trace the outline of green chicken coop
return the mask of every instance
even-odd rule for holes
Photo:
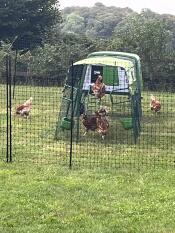
[[[76,133],[77,141],[79,137],[79,127],[80,115],[82,111],[90,111],[90,109],[96,110],[101,103],[99,103],[93,94],[92,90],[92,86],[95,82],[99,74],[102,75],[105,86],[105,94],[109,96],[110,103],[112,111],[114,110],[116,105],[122,102],[116,102],[116,96],[127,96],[126,101],[130,102],[130,115],[119,119],[122,124],[124,129],[133,129],[134,142],[136,142],[141,130],[141,119],[142,113],[141,104],[142,76],[140,59],[138,55],[130,53],[106,51],[101,51],[99,52],[94,52],[88,55],[85,59],[75,62],[69,69],[63,92],[61,105],[55,134],[55,138],[59,140],[59,135],[69,131],[73,128]]]

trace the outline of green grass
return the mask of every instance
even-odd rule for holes
[[[60,97],[61,97],[59,88],[41,87],[17,86],[15,90],[15,97],[12,101],[12,134],[13,156],[13,161],[21,161],[42,162],[46,163],[59,161],[60,157],[62,162],[66,156],[67,152],[67,147],[65,141],[58,142],[54,140],[54,136],[56,127],[57,120],[60,108]],[[34,99],[32,109],[32,113],[31,118],[27,119],[21,118],[15,115],[15,108],[20,104],[30,97],[31,95]],[[4,97],[6,93],[5,92],[5,86],[1,86],[2,99],[0,119],[1,125],[1,129],[3,132],[1,135],[0,141],[4,141],[3,145],[4,149],[3,152],[3,156],[5,156],[6,125],[6,101]]]
[[[94,167],[100,166],[107,167],[138,167],[145,166],[149,167],[162,166],[174,166],[175,162],[175,135],[174,131],[175,123],[175,93],[159,92],[154,93],[162,103],[161,113],[157,115],[150,111],[150,92],[142,92],[143,99],[142,102],[143,116],[141,125],[142,127],[142,132],[136,145],[133,142],[132,130],[125,130],[122,126],[120,119],[124,116],[128,116],[130,105],[126,103],[120,105],[116,105],[112,112],[108,94],[102,100],[102,104],[107,106],[110,110],[109,118],[110,130],[104,142],[97,133],[89,132],[85,138],[83,135],[84,129],[80,121],[80,134],[78,144],[76,141],[76,132],[74,133],[73,152],[73,166]],[[59,114],[62,92],[62,88],[54,87],[15,86],[15,97],[12,101],[12,109],[13,113],[12,120],[12,130],[13,160],[17,162],[24,161],[35,163],[42,163],[46,164],[50,163],[69,164],[70,131],[59,131],[59,140],[54,140],[55,132]],[[2,142],[2,150],[1,157],[5,159],[6,125],[6,111],[5,86],[1,85],[0,88],[1,99],[0,112],[0,121],[1,127],[0,142]],[[27,120],[14,116],[15,107],[30,97],[34,97],[31,117]],[[123,101],[123,97],[114,96],[114,102]],[[60,111],[65,112],[65,106]]]
[[[143,92],[143,105],[142,133],[136,146],[132,142],[132,131],[124,130],[119,120],[123,113],[121,110],[127,113],[127,105],[116,106],[114,112],[109,115],[110,125],[110,131],[105,141],[101,140],[97,134],[89,133],[88,137],[83,137],[83,127],[80,125],[80,136],[79,143],[73,142],[73,170],[68,170],[69,158],[69,141],[63,134],[59,140],[55,142],[54,137],[60,104],[61,90],[56,87],[37,87],[17,86],[15,98],[12,102],[13,113],[17,105],[32,96],[34,100],[31,117],[30,119],[22,119],[13,115],[12,120],[13,142],[13,164],[0,163],[0,233],[53,233],[57,232],[76,233],[145,233],[175,233],[175,214],[174,210],[175,204],[174,198],[175,172],[174,168],[175,154],[175,136],[174,132],[175,120],[174,116],[175,110],[175,93],[155,93],[161,101],[162,105],[161,114],[157,115],[150,112],[149,105],[149,93]],[[5,161],[6,137],[6,111],[5,86],[0,85],[0,159]],[[107,95],[103,100],[105,105],[110,107]],[[91,171],[86,167],[92,167]]]
[[[26,164],[21,165],[17,164],[1,164],[0,175],[0,232],[7,233],[24,233],[28,232],[47,233],[63,232],[70,233],[100,233],[124,232],[139,233],[169,233],[175,232],[175,214],[174,210],[175,204],[174,198],[175,194],[174,186],[175,174],[174,170],[155,169],[153,170],[143,170],[139,172],[122,170],[114,171],[109,171],[101,169],[89,170],[69,170],[61,166],[47,165],[29,166]]]

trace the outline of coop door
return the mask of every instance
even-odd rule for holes
[[[118,67],[114,66],[116,67],[112,66],[104,66],[103,69],[103,81],[106,85],[111,86],[118,86],[119,84],[118,69]]]
[[[103,77],[103,66],[94,65],[92,66],[91,75],[91,83],[95,83],[98,77],[98,75],[102,75]]]
[[[73,87],[79,87],[82,77],[83,73],[84,65],[75,65],[73,66],[72,66],[69,68],[67,82],[65,83],[69,86],[72,86],[73,84]]]

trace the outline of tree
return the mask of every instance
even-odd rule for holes
[[[98,38],[106,38],[110,37],[113,33],[113,31],[117,24],[125,17],[133,12],[131,9],[127,8],[107,7],[98,1],[93,7],[69,7],[64,9],[63,12],[63,16],[64,20],[63,25],[64,32],[71,32],[78,33],[82,32],[86,34],[86,36],[93,38],[93,39]]]
[[[85,26],[84,19],[84,18],[79,15],[76,14],[76,13],[72,13],[68,15],[66,20],[66,24],[64,24],[64,26],[62,30],[64,32],[68,32],[80,34],[80,33],[84,33]]]
[[[71,63],[81,59],[87,56],[87,54],[91,52],[96,50],[95,45],[91,39],[89,39],[85,36],[81,35],[77,35],[73,33],[67,33],[57,36],[53,34],[53,37],[47,38],[47,42],[43,48],[40,47],[33,50],[30,54],[30,60],[29,58],[29,54],[27,53],[22,56],[20,56],[19,61],[24,64],[28,64],[30,62],[31,73],[41,77],[45,77],[56,78],[61,85],[64,80],[67,73],[68,68],[71,64]]]
[[[168,45],[171,40],[171,34],[169,30],[168,31],[168,26],[159,16],[155,14],[151,14],[150,11],[145,10],[140,14],[134,14],[126,19],[120,26],[116,28],[115,36],[112,42],[113,48],[123,51],[132,52],[136,53],[142,58],[144,77],[151,81],[154,81],[154,79],[160,79],[162,74],[169,64],[164,58],[168,57],[167,50]]]
[[[56,0],[1,0],[0,9],[0,40],[8,42],[13,43],[13,49],[16,50],[26,50],[24,49],[30,50],[38,46],[41,46],[45,32],[51,28],[56,22],[60,21],[61,17],[60,16],[60,12],[58,8],[58,1]]]

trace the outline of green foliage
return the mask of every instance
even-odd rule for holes
[[[9,44],[2,42],[1,42],[0,57],[0,69],[2,69],[4,60],[5,60],[5,56],[9,53],[10,48],[10,44]]]
[[[149,11],[144,11],[140,14],[134,14],[130,16],[120,24],[120,26],[116,28],[115,33],[114,39],[112,41],[111,49],[115,49],[137,53],[141,57],[143,65],[142,64],[143,71],[146,77],[150,80],[157,79],[157,78],[161,79],[166,69],[169,73],[171,69],[175,69],[172,66],[172,62],[174,59],[174,55],[170,50],[174,51],[172,46],[170,42],[172,41],[172,35],[169,30],[168,24],[165,23],[161,18],[156,15],[152,16]]]
[[[59,35],[57,33],[49,36],[43,48],[38,48],[33,50],[30,54],[28,53],[18,57],[18,62],[21,62],[29,67],[32,75],[43,77],[48,77],[57,78],[60,84],[64,82],[67,72],[68,68],[71,64],[71,63],[76,61],[81,58],[84,58],[91,51],[96,50],[93,41],[89,39],[85,36],[78,36],[75,34],[70,33]]]
[[[123,9],[115,7],[107,7],[101,3],[97,3],[92,7],[91,8],[85,7],[73,7],[65,8],[63,11],[63,18],[65,19],[62,26],[64,32],[69,31],[76,33],[80,33],[84,32],[88,37],[93,38],[107,38],[111,36],[112,36],[113,31],[117,24],[121,21],[128,15],[132,13],[132,10],[128,8],[123,8]],[[80,25],[77,25],[77,20],[79,24]],[[78,26],[78,30],[77,29]]]
[[[23,0],[11,1],[3,0],[0,9],[0,39],[12,43],[13,40],[16,39],[13,45],[13,49],[20,49],[24,52],[31,51],[39,45],[43,47],[31,52],[32,58],[30,62],[33,72],[37,75],[53,77],[59,77],[60,81],[64,79],[68,67],[72,61],[76,61],[84,57],[91,52],[103,50],[125,51],[136,53],[141,57],[144,81],[161,82],[174,79],[175,67],[174,61],[175,57],[175,16],[171,15],[160,15],[155,13],[148,9],[144,9],[140,14],[134,13],[131,9],[127,8],[107,7],[101,3],[97,2],[93,7],[71,7],[65,8],[62,12],[63,23],[60,25],[60,12],[56,7],[57,0]],[[25,56],[19,57],[21,64],[27,62]]]
[[[65,8],[63,12],[64,23],[62,25],[62,30],[66,31],[68,28],[75,33],[80,33],[84,32],[88,37],[93,39],[93,42],[97,51],[102,50],[124,51],[136,53],[141,57],[144,81],[151,81],[151,86],[153,82],[164,82],[169,79],[171,80],[174,78],[175,68],[174,62],[175,56],[175,17],[171,15],[160,15],[155,13],[148,9],[143,9],[140,15],[127,8],[106,7],[101,3],[96,3],[92,8],[84,7],[73,7]],[[69,28],[69,16],[75,15],[74,14],[82,20],[85,25],[84,29],[76,30],[76,26]],[[72,18],[71,25],[76,24],[76,18]]]
[[[59,2],[56,0],[10,0],[12,1],[5,0],[1,0],[0,9],[0,39],[5,41],[14,42],[13,49],[17,50],[28,49],[30,50],[35,47],[42,44],[42,39],[45,32],[53,25],[60,20],[60,13],[56,5]]]
[[[11,45],[12,46],[10,43],[6,43],[2,41],[1,43],[0,52],[0,82],[2,78],[5,78],[4,75],[6,71],[6,56],[10,54],[9,53],[11,54],[11,59],[12,57],[11,62],[12,66],[14,66],[15,54],[15,52],[14,51],[10,53],[11,49]]]
[[[76,13],[72,13],[68,15],[66,19],[66,24],[64,26],[62,31],[65,32],[70,32],[74,33],[72,32],[79,34],[79,33],[83,33],[85,28],[85,25],[84,18],[79,15],[76,14]]]

